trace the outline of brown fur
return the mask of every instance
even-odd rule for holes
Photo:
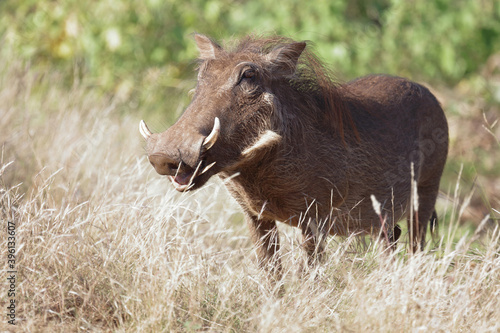
[[[148,152],[151,162],[160,174],[189,174],[200,165],[217,164],[206,173],[194,178],[191,190],[200,187],[214,174],[228,180],[226,186],[244,210],[263,264],[270,263],[279,271],[279,261],[273,257],[280,245],[276,229],[276,220],[301,228],[304,235],[304,247],[312,259],[322,249],[321,240],[328,234],[346,235],[355,232],[378,233],[381,227],[380,219],[375,213],[369,196],[373,194],[382,205],[382,214],[386,221],[384,231],[392,241],[396,241],[401,230],[395,225],[401,218],[409,216],[411,192],[411,168],[413,164],[419,199],[418,217],[411,227],[410,247],[414,251],[424,246],[427,224],[433,212],[448,148],[448,128],[444,113],[435,97],[425,87],[402,78],[379,75],[367,76],[342,85],[337,84],[315,55],[307,49],[305,43],[297,43],[282,37],[261,38],[249,37],[243,40],[230,52],[204,36],[195,35],[200,54],[198,82],[192,102],[177,123],[163,133],[153,135],[148,141]],[[205,152],[200,147],[211,130],[216,116],[221,120],[220,136],[214,146]],[[251,77],[243,78],[246,70],[253,70]]]

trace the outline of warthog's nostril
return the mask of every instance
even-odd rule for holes
[[[174,172],[176,171],[178,164],[173,160],[166,155],[162,154],[153,154],[148,157],[150,162],[153,166],[159,175],[170,175]]]

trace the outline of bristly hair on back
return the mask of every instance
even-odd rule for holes
[[[318,111],[323,112],[323,116],[326,122],[331,124],[335,131],[345,143],[345,136],[347,132],[357,140],[359,140],[359,135],[349,110],[343,97],[343,89],[335,80],[331,70],[327,69],[324,64],[313,51],[309,42],[308,45],[301,55],[298,61],[295,75],[290,80],[290,86],[301,93],[318,96],[320,100],[321,106]],[[234,51],[235,52],[250,52],[264,55],[267,54],[277,47],[296,42],[290,38],[279,36],[261,37],[250,35],[239,42]]]

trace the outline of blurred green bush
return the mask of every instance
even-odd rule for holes
[[[22,0],[2,0],[0,4],[0,29],[2,44],[0,51],[3,59],[13,58],[26,60],[36,67],[55,67],[66,73],[68,80],[76,80],[83,74],[95,84],[124,98],[135,96],[136,103],[156,105],[158,101],[194,85],[192,69],[193,60],[197,54],[191,35],[195,31],[221,39],[239,37],[249,33],[274,33],[286,35],[299,40],[311,40],[322,58],[332,65],[339,78],[348,79],[369,73],[380,72],[410,77],[414,79],[453,85],[477,71],[492,54],[500,51],[500,0],[469,1],[463,0],[408,1],[402,0],[324,0],[310,1],[288,0],[278,1],[256,0],[193,0],[189,1],[169,0],[89,0],[85,1],[67,0],[54,1]]]

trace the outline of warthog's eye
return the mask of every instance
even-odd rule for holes
[[[255,74],[255,70],[253,69],[249,69],[245,71],[244,72],[242,77],[245,78],[253,78]]]
[[[243,82],[241,81],[253,79],[255,76],[255,69],[253,69],[249,68],[251,69],[246,69],[242,74],[239,82],[237,83],[239,84]]]

